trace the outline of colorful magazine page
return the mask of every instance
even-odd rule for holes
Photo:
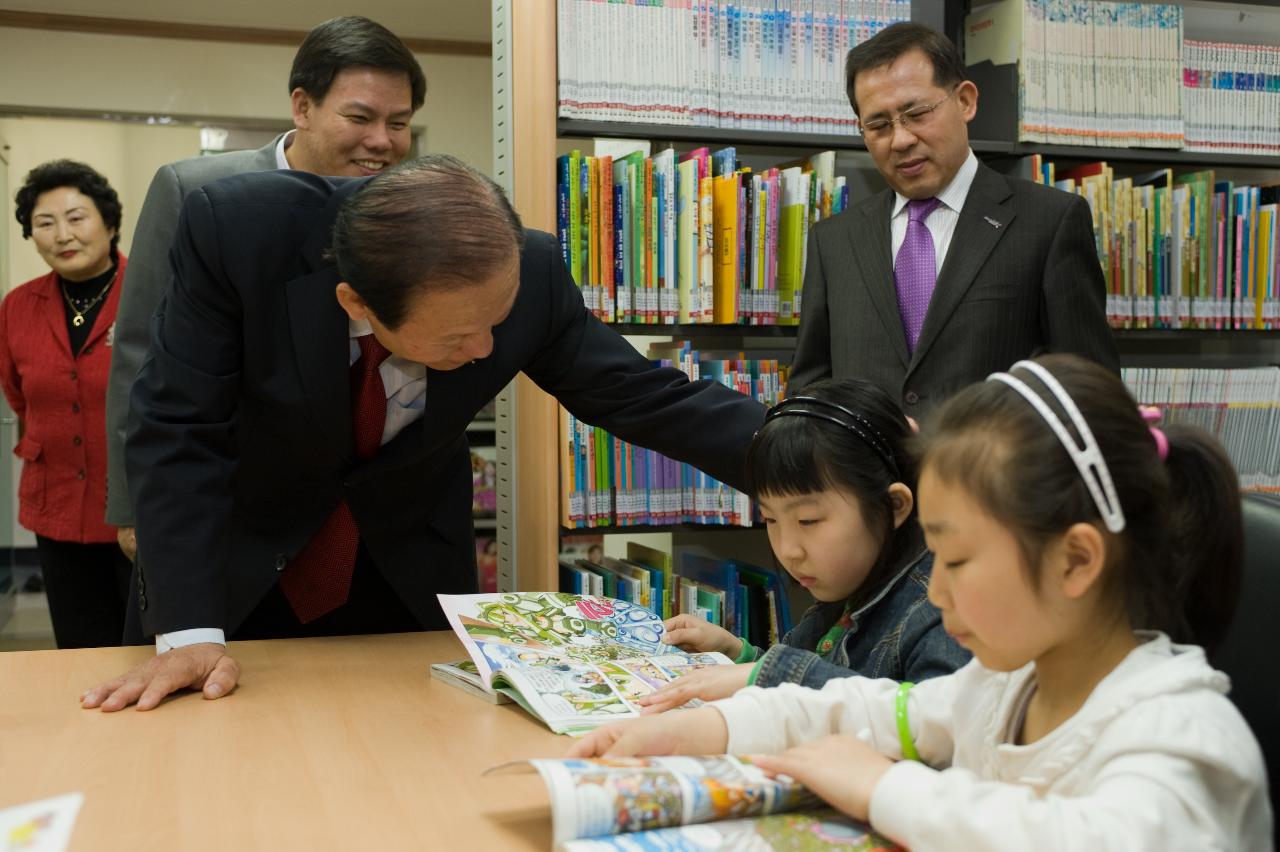
[[[759,817],[653,830],[611,837],[570,840],[556,847],[563,852],[692,852],[732,850],[736,852],[773,852],[778,849],[793,852],[825,852],[832,849],[841,852],[894,852],[902,848],[871,831],[867,826],[831,809],[777,814]]]
[[[551,803],[554,843],[562,850],[681,850],[726,849],[741,850],[798,849],[892,850],[898,848],[860,824],[824,807],[808,789],[784,776],[771,778],[745,758],[723,755],[540,760],[527,761],[546,782]]]
[[[689,654],[662,643],[663,621],[646,608],[617,599],[550,592],[522,592],[481,595],[439,596],[443,610],[475,663],[483,688],[502,691],[556,732],[579,735],[614,720],[640,715],[636,699],[654,691],[692,669],[710,665],[732,665],[731,659],[716,653]]]

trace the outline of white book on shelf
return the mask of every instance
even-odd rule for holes
[[[576,20],[577,4],[571,0],[564,0],[556,6],[557,22],[557,40],[558,116],[566,118],[578,117],[572,103],[577,97],[576,82],[578,73],[577,62],[579,53],[576,40]]]

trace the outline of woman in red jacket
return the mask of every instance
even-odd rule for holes
[[[106,484],[105,401],[114,320],[127,259],[117,251],[122,210],[117,194],[102,175],[82,163],[58,159],[32,169],[16,196],[16,218],[52,271],[15,289],[0,304],[0,386],[22,425],[15,453],[23,462],[19,493],[19,523],[35,533],[58,648],[121,645],[130,564],[116,543],[116,529],[103,523]]]

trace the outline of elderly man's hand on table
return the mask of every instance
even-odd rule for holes
[[[206,699],[216,699],[229,694],[237,685],[241,666],[227,654],[225,646],[213,643],[199,643],[170,650],[156,656],[121,676],[94,687],[81,696],[81,706],[87,709],[99,708],[106,712],[114,712],[136,703],[138,710],[150,710],[160,704],[164,697],[180,689],[188,688],[201,690]]]

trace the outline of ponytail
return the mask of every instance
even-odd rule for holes
[[[1169,454],[1165,463],[1170,483],[1166,528],[1168,532],[1170,565],[1175,585],[1173,600],[1180,603],[1181,630],[1175,630],[1175,639],[1193,640],[1211,650],[1225,637],[1235,611],[1241,584],[1244,546],[1241,501],[1236,473],[1220,444],[1205,431],[1187,425],[1171,425],[1163,429],[1169,443]]]
[[[1134,629],[1161,629],[1177,641],[1198,643],[1210,650],[1226,635],[1242,583],[1243,525],[1237,476],[1221,445],[1202,429],[1176,424],[1162,430],[1169,446],[1163,461],[1156,437],[1117,375],[1077,356],[1052,355],[1034,359],[1065,390],[1095,437],[1123,514],[1123,530],[1110,536],[1104,590],[1116,596]],[[924,427],[920,467],[968,491],[986,512],[1014,531],[1034,589],[1045,546],[1075,523],[1088,522],[1105,529],[1099,506],[1073,460],[1039,409],[1002,380],[971,385],[944,404]],[[1033,369],[1016,367],[1010,371],[1079,444],[1081,440],[1063,406]]]

